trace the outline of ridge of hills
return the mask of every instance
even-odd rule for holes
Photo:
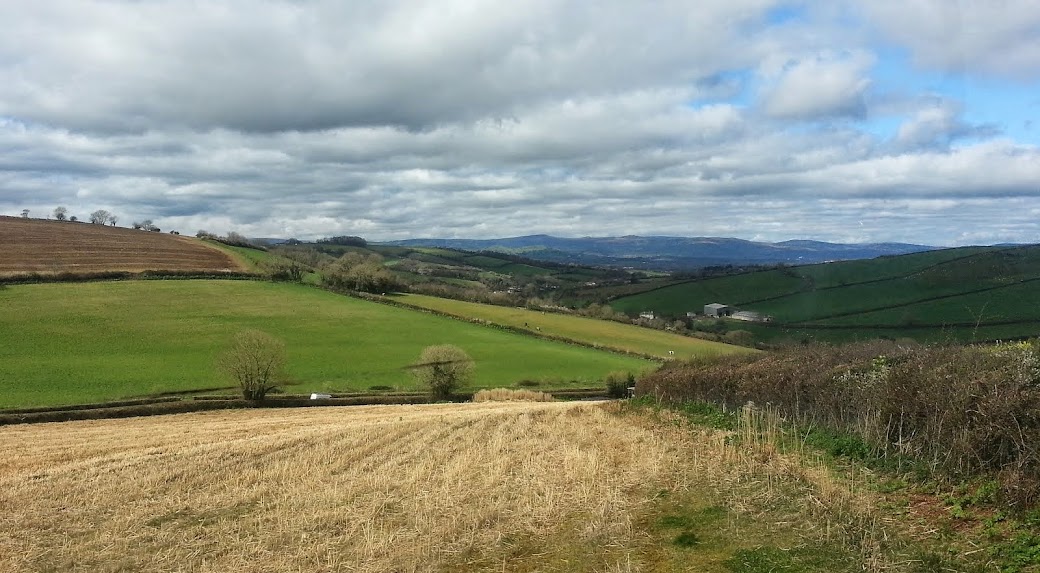
[[[726,265],[805,264],[833,261],[870,258],[934,250],[939,247],[900,243],[843,244],[809,240],[791,240],[773,243],[721,237],[638,236],[566,238],[540,234],[527,236],[491,239],[456,239],[422,238],[387,242],[382,244],[401,246],[453,248],[470,251],[495,251],[521,255],[538,260],[586,265],[613,266],[672,271]]]

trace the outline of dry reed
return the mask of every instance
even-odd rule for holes
[[[495,389],[482,389],[475,393],[472,399],[473,402],[519,401],[536,402],[550,402],[554,399],[552,395],[544,392],[521,389],[513,389],[497,388]]]

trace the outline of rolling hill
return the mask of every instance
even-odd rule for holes
[[[216,372],[215,360],[240,329],[259,328],[286,342],[289,393],[368,391],[374,389],[415,390],[416,384],[408,369],[426,345],[455,344],[469,353],[476,362],[475,387],[513,386],[523,381],[545,388],[598,386],[603,375],[616,370],[638,372],[655,367],[655,362],[566,343],[552,341],[453,319],[344,296],[299,284],[217,280],[134,281],[33,284],[0,287],[0,402],[0,408],[71,404],[227,388],[230,383]]]
[[[1032,302],[1040,297],[1040,246],[1018,247],[973,247],[941,250],[891,257],[772,269],[684,282],[617,298],[609,304],[614,308],[631,314],[651,310],[668,317],[685,317],[687,312],[700,312],[707,303],[721,303],[773,317],[771,323],[730,323],[730,327],[750,330],[763,338],[807,337],[825,340],[850,340],[882,336],[934,341],[949,340],[989,340],[1036,336],[1040,331],[1040,314]]]
[[[180,272],[193,271],[211,273],[242,272],[248,269],[237,258],[200,240],[169,234],[77,222],[64,222],[0,216],[0,277],[31,273],[45,274],[115,272],[172,271]]]

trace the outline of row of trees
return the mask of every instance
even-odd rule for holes
[[[237,333],[231,344],[218,359],[218,369],[238,385],[244,398],[253,401],[263,401],[267,394],[277,389],[285,379],[286,351],[283,341],[263,331],[251,329]],[[455,345],[433,345],[425,348],[421,353],[418,361],[408,368],[419,383],[429,390],[435,400],[450,400],[453,394],[472,379],[474,368],[474,361],[465,351]]]
[[[119,217],[107,210],[103,209],[98,209],[89,214],[88,221],[92,224],[114,226],[118,223]],[[52,212],[53,218],[58,221],[63,221],[78,222],[79,220],[77,216],[69,214],[67,207],[63,206],[58,206]],[[140,222],[135,221],[132,225],[133,229],[152,231],[159,232],[160,228],[153,224],[153,220],[147,219]],[[23,209],[21,213],[22,218],[29,218],[30,209]]]
[[[118,217],[106,210],[100,209],[91,213],[89,217],[89,222],[93,224],[109,225],[114,226],[118,221]],[[67,221],[76,222],[80,219],[74,215],[68,215],[68,209],[63,206],[57,206],[52,213],[54,218],[59,221]],[[23,209],[21,213],[21,218],[29,218],[30,209]]]

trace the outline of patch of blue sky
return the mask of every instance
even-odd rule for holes
[[[756,83],[756,75],[754,71],[749,69],[740,69],[721,72],[699,81],[696,85],[697,90],[701,95],[686,104],[690,109],[698,109],[708,106],[722,104],[728,104],[740,107],[750,107],[755,103]]]
[[[984,78],[962,73],[945,73],[918,69],[913,66],[905,49],[883,48],[875,51],[878,58],[872,74],[872,93],[875,99],[904,100],[908,103],[901,120],[895,121],[879,116],[870,122],[871,131],[880,134],[892,134],[893,128],[913,115],[911,100],[917,100],[919,106],[931,98],[953,102],[961,106],[961,120],[970,125],[992,127],[1002,135],[1020,143],[1040,145],[1040,82],[1020,83],[988,77]]]
[[[765,20],[767,24],[774,25],[778,25],[788,23],[794,21],[802,21],[806,19],[807,13],[805,6],[800,3],[795,3],[785,2],[771,8],[766,12]]]

